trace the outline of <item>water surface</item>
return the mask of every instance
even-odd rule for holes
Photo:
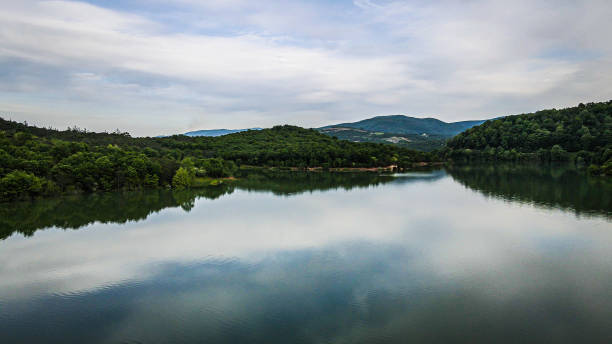
[[[559,167],[495,166],[491,167],[463,167],[391,175],[326,173],[250,173],[231,185],[202,190],[175,192],[168,190],[76,196],[1,205],[0,216],[0,343],[251,343],[560,342],[611,342],[612,334],[612,187],[608,179],[589,177],[571,169]]]

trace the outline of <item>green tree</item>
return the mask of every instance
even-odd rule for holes
[[[190,188],[193,184],[194,179],[194,175],[189,171],[186,168],[180,167],[176,172],[172,180],[172,186],[177,189],[181,189]]]
[[[27,196],[35,196],[43,193],[43,180],[30,173],[17,170],[9,173],[0,180],[0,198],[5,199],[14,199]]]
[[[559,145],[554,145],[551,149],[551,154],[550,154],[552,162],[553,161],[567,161],[569,158],[569,156],[565,150]]]

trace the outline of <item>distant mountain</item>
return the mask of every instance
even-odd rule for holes
[[[192,137],[203,136],[214,137],[246,131],[251,130],[262,130],[262,128],[249,128],[247,129],[219,129],[201,130],[188,132],[183,134],[184,135]]]
[[[338,139],[356,142],[362,142],[383,143],[392,144],[420,151],[431,151],[444,147],[448,137],[444,136],[423,134],[403,134],[387,133],[363,130],[344,127],[329,127],[316,129],[320,132],[327,135],[337,137]]]
[[[364,130],[371,132],[376,132],[400,134],[422,134],[449,137],[454,136],[470,128],[485,122],[485,120],[453,122],[449,123],[433,118],[418,118],[401,115],[395,115],[391,116],[378,116],[360,121],[351,123],[344,123],[322,127],[320,129],[343,128],[350,128]]]
[[[352,123],[344,123],[322,127],[317,130],[327,135],[350,141],[357,142],[389,143],[421,151],[430,151],[442,148],[448,139],[474,126],[482,124],[486,120],[472,121],[465,121],[448,123],[434,118],[418,118],[400,115],[393,116],[379,116]]]

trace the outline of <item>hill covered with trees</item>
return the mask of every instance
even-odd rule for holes
[[[10,200],[50,194],[164,187],[182,189],[218,183],[220,178],[232,176],[241,165],[293,168],[320,167],[324,168],[397,166],[408,167],[417,162],[445,159],[456,161],[574,161],[577,165],[588,166],[591,173],[612,175],[612,101],[599,103],[580,104],[576,107],[558,110],[554,109],[491,120],[463,132],[451,139],[444,148],[432,154],[411,150],[395,145],[375,143],[357,143],[322,134],[316,130],[284,125],[262,130],[252,130],[216,137],[191,137],[183,135],[154,138],[147,137],[133,138],[126,132],[94,133],[76,127],[61,131],[0,119],[0,200]]]
[[[449,123],[433,118],[418,118],[401,115],[378,116],[356,122],[339,124],[322,127],[317,129],[324,134],[355,142],[369,142],[391,144],[415,150],[429,152],[443,148],[449,138],[467,129],[484,122],[483,120],[454,122]]]
[[[0,119],[0,199],[5,200],[69,192],[165,187],[184,188],[206,185],[216,178],[231,176],[240,165],[291,167],[373,167],[392,165],[407,166],[415,162],[428,160],[430,155],[390,145],[346,142],[321,134],[315,130],[289,126],[279,126],[269,129],[242,132],[218,137],[190,137],[182,135],[160,138],[132,138],[128,133],[93,133],[77,128],[62,131],[35,127],[20,123]]]
[[[183,135],[195,137],[200,136],[209,136],[214,137],[226,135],[250,130],[260,130],[263,128],[250,128],[246,129],[218,129],[200,130],[187,132],[183,134]]]
[[[336,137],[342,140],[346,140],[354,142],[366,142],[391,144],[419,151],[429,152],[444,148],[449,137],[444,136],[423,134],[402,134],[379,132],[370,131],[352,128],[334,127],[329,128],[323,128],[317,129],[322,133],[327,135]]]
[[[434,118],[419,118],[402,115],[394,115],[390,116],[378,116],[356,122],[331,125],[319,129],[332,128],[351,128],[364,130],[374,132],[379,132],[401,134],[416,134],[418,135],[425,134],[438,136],[451,137],[467,129],[484,122],[484,120],[472,121],[464,121],[448,123]]]
[[[581,104],[575,107],[545,110],[532,113],[510,116],[488,121],[480,125],[469,129],[449,140],[443,155],[453,160],[461,161],[484,160],[491,161],[496,160],[513,161],[524,160],[547,161],[565,161],[574,160],[576,164],[590,166],[590,170],[595,173],[612,174],[612,101],[606,102]]]

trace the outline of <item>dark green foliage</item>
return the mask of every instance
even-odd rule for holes
[[[447,144],[447,148],[443,153],[449,158],[456,160],[498,160],[515,161],[520,160],[543,161],[566,161],[574,158],[577,165],[586,166],[593,164],[599,166],[604,166],[612,160],[612,101],[598,103],[580,104],[579,106],[560,110],[545,110],[534,113],[510,116],[495,120],[488,121],[481,125],[469,129],[450,140]]]
[[[313,129],[305,129],[293,126],[277,126],[270,129],[250,131],[213,138],[207,137],[190,138],[179,136],[164,139],[166,144],[176,147],[184,147],[188,146],[199,149],[205,157],[220,157],[226,160],[231,160],[239,164],[261,166],[294,167],[365,167],[386,166],[394,164],[406,164],[430,159],[427,154],[387,145],[346,142],[319,133]]]
[[[186,152],[168,148],[157,139],[145,138],[133,138],[123,133],[91,133],[74,129],[63,131],[37,128],[14,122],[0,120],[0,196],[0,200],[10,200],[55,194],[62,192],[83,192],[149,188],[170,185],[180,165],[178,158],[197,152],[193,151]],[[228,176],[236,170],[235,164],[217,159],[211,171],[211,176]],[[209,164],[207,159],[197,160],[199,167]]]
[[[192,168],[191,170],[183,167],[180,167],[176,172],[172,180],[172,184],[173,188],[179,189],[183,189],[192,187],[194,183],[195,176],[195,172]]]
[[[218,178],[227,177],[231,176],[236,172],[237,168],[236,164],[230,160],[225,160],[218,158],[212,158],[208,159],[199,159],[196,161],[196,165],[198,168],[200,173],[211,177]]]
[[[53,194],[58,190],[56,185],[47,179],[38,177],[33,174],[22,171],[16,170],[9,173],[0,179],[0,199],[14,199],[22,195],[33,196]]]
[[[431,157],[427,154],[383,144],[360,144],[338,140],[315,131],[292,126],[279,126],[269,129],[250,131],[218,137],[198,137],[176,136],[161,138],[132,138],[126,133],[93,133],[74,128],[64,131],[39,128],[0,119],[0,177],[3,181],[0,190],[0,199],[6,200],[43,195],[60,192],[68,192],[150,188],[171,185],[182,188],[202,185],[203,178],[220,178],[232,176],[240,164],[260,166],[293,167],[370,167],[394,165],[406,166],[418,161],[427,161]],[[177,175],[181,166],[184,170]]]

